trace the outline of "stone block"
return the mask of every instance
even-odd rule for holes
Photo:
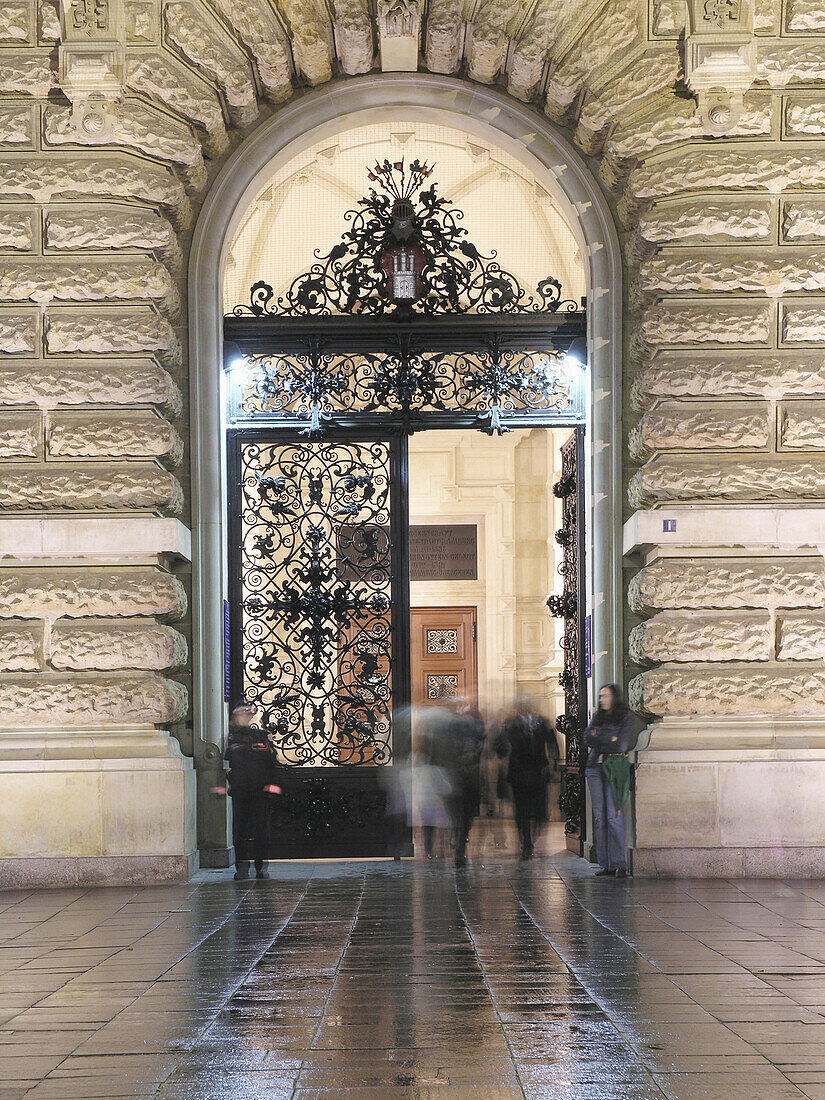
[[[41,452],[41,423],[40,414],[36,412],[16,412],[1,411],[0,416],[0,458],[32,458],[39,457]]]
[[[120,354],[155,354],[163,365],[178,365],[181,360],[181,348],[171,324],[148,307],[131,309],[116,307],[101,309],[51,307],[47,312],[45,337],[47,349],[50,354],[92,353],[101,355]]]
[[[147,249],[158,252],[178,266],[180,262],[180,249],[174,229],[168,221],[153,209],[129,208],[97,204],[92,207],[53,208],[46,213],[44,220],[44,237],[47,247],[68,251],[87,249],[105,250],[134,248]]]
[[[636,230],[642,239],[654,244],[695,244],[766,240],[771,236],[771,201],[767,199],[715,199],[699,201],[693,200],[671,203],[659,203],[641,216]]]
[[[111,142],[143,153],[164,162],[170,162],[180,169],[190,189],[196,191],[202,189],[206,182],[206,172],[201,145],[187,124],[160,111],[152,105],[127,101],[120,105],[114,119],[112,133],[100,137],[95,134],[78,133],[72,125],[70,108],[55,104],[47,108],[44,117],[46,142],[53,146],[85,144],[92,146],[104,146]]]
[[[42,655],[43,645],[43,626],[41,622],[20,621],[0,624],[0,668],[8,672],[24,672],[37,671],[43,667]]]
[[[149,411],[131,413],[58,413],[49,415],[46,432],[46,443],[49,456],[66,458],[75,457],[99,458],[108,457],[153,458],[166,460],[172,465],[179,465],[183,454],[183,440],[167,421]]]
[[[640,460],[659,450],[675,450],[765,448],[770,440],[767,406],[763,405],[730,405],[700,406],[678,402],[661,402],[652,410],[647,411],[629,436],[629,449],[632,456]]]
[[[0,43],[12,45],[22,45],[32,43],[34,36],[34,31],[32,17],[32,6],[29,0],[5,0],[0,10]]]
[[[811,305],[783,303],[781,326],[781,337],[783,342],[791,344],[796,343],[818,344],[825,345],[825,305]]]
[[[39,99],[45,99],[56,82],[51,66],[48,52],[37,49],[3,49],[0,53],[0,94],[32,96]]]
[[[127,624],[115,621],[73,619],[58,622],[51,631],[50,650],[50,664],[54,669],[62,671],[115,671],[129,669],[144,671],[167,671],[184,667],[188,654],[186,640],[183,635],[171,627],[145,620],[131,621]]]
[[[661,609],[816,608],[825,606],[825,565],[819,556],[807,558],[762,559],[754,558],[701,559],[697,560],[669,559],[642,568],[631,580],[628,586],[628,598],[631,608],[639,614]]]
[[[660,101],[660,108],[654,115],[646,114],[621,121],[605,142],[605,152],[600,172],[612,189],[618,189],[630,163],[662,152],[666,147],[704,139],[704,133],[701,120],[691,100],[679,102],[669,98]],[[728,136],[743,137],[771,135],[773,104],[770,97],[759,93],[745,95],[742,114]]]
[[[755,454],[745,457],[720,456],[716,457],[661,456],[651,459],[632,477],[628,486],[628,498],[633,508],[644,507],[654,502],[671,501],[730,501],[745,502],[813,500],[825,500],[825,460]]]
[[[253,56],[266,96],[274,102],[283,102],[292,95],[291,64],[289,49],[283,29],[270,8],[264,8],[255,0],[215,0],[218,10]]]
[[[58,405],[153,405],[174,418],[180,414],[182,406],[182,394],[170,375],[158,364],[150,360],[121,359],[109,361],[56,359],[46,362],[24,360],[0,365],[0,405],[35,404],[43,408],[52,408]]]
[[[825,402],[788,402],[782,406],[779,419],[780,442],[782,447],[797,449],[825,449]]]
[[[10,208],[0,208],[0,248],[12,250],[27,251],[32,248],[34,237],[33,214],[30,210]]]
[[[784,239],[790,241],[808,241],[815,242],[825,240],[825,203],[814,201],[804,201],[788,200],[783,204],[781,222],[781,230]]]
[[[786,6],[786,29],[791,32],[818,32],[825,31],[825,10],[819,0],[790,0]]]
[[[787,135],[797,137],[818,137],[825,134],[825,98],[821,97],[812,98],[808,96],[790,95],[785,98],[785,131]]]
[[[7,467],[0,483],[0,510],[19,512],[90,510],[106,509],[129,510],[139,509],[176,515],[181,511],[183,499],[181,484],[169,473],[152,465],[132,464],[128,465],[100,464],[69,465],[52,461],[46,465],[16,465]]]
[[[20,569],[0,569],[0,619],[38,617],[46,619],[100,617],[160,617],[174,620],[183,617],[187,609],[186,593],[180,581],[174,576],[159,570],[140,568],[117,570],[97,570],[73,568]]]
[[[632,680],[629,686],[629,704],[633,710],[649,714],[665,716],[689,715],[822,716],[825,712],[825,672],[821,667],[793,669],[786,665],[717,666],[709,664],[701,666],[666,665],[641,674]]]
[[[205,149],[209,156],[216,157],[224,154],[228,145],[228,137],[220,101],[214,88],[165,50],[151,50],[135,53],[127,58],[127,86],[131,89],[201,127],[206,132]]]
[[[789,190],[814,190],[825,186],[825,165],[816,147],[793,148],[737,142],[736,147],[721,145],[680,150],[672,155],[646,164],[634,170],[628,180],[626,203],[670,198],[679,193],[698,189],[719,190],[764,190],[774,194]]]
[[[768,661],[772,657],[773,641],[773,628],[768,611],[741,611],[736,613],[720,611],[672,611],[660,613],[632,629],[629,640],[630,659],[639,664],[651,662],[742,661]]]
[[[644,363],[632,385],[631,399],[635,407],[644,408],[661,397],[710,398],[734,396],[776,398],[789,394],[803,396],[825,393],[825,359],[819,354],[797,352],[720,351],[716,352],[698,351],[659,350]]]
[[[251,70],[245,55],[218,23],[210,18],[207,12],[196,7],[193,3],[177,1],[164,5],[163,15],[167,38],[202,72],[221,87],[225,96],[231,121],[237,126],[243,127],[252,123],[258,115],[258,104]]]
[[[5,887],[150,884],[162,881],[186,882],[197,866],[194,830],[195,777],[191,761],[169,755],[164,759],[62,761],[60,767],[38,768],[36,762],[19,768],[5,768],[1,776],[6,795],[0,807],[0,879]]]
[[[779,660],[818,661],[825,659],[825,613],[812,614],[781,614],[778,621],[778,656]]]
[[[115,724],[128,725],[152,724],[162,726],[180,721],[188,713],[187,689],[180,683],[154,674],[126,675],[105,674],[68,676],[51,673],[35,675],[0,674],[0,728],[19,729],[62,728],[104,726]]]
[[[127,45],[150,45],[157,44],[160,40],[160,18],[159,5],[153,0],[126,0],[126,35]]]
[[[34,312],[30,311],[7,309],[0,307],[0,354],[19,355],[34,354],[37,350],[39,331],[38,317]]]
[[[32,108],[27,105],[1,105],[0,110],[0,144],[18,148],[23,147],[31,148],[34,143],[34,124]]]
[[[650,763],[647,754],[641,754],[636,768],[635,821],[636,848],[680,846],[698,847],[705,846],[712,848],[719,845],[718,798],[717,775],[715,767],[700,763],[683,763],[666,766]]]
[[[181,305],[178,292],[166,267],[150,258],[113,257],[98,261],[89,259],[40,257],[27,260],[6,260],[0,271],[0,295],[7,301],[32,301],[44,306],[53,301],[98,302],[117,302],[125,300],[153,301],[162,312],[174,316],[179,314]]]
[[[705,257],[674,252],[643,262],[636,285],[640,291],[661,293],[695,291],[701,293],[717,291],[756,291],[774,295],[804,291],[822,291],[825,287],[825,254],[806,249],[782,248],[773,253],[763,250],[757,255],[720,249]]]
[[[815,41],[794,39],[767,40],[757,40],[757,79],[767,81],[770,87],[782,90],[791,82],[821,83],[825,74],[825,63],[819,43]]]
[[[770,860],[771,850],[804,846],[825,846],[825,816],[821,812],[821,791],[825,776],[825,760],[796,760],[780,760],[720,761],[717,765],[719,792],[719,826],[722,846],[764,849],[763,860]]]
[[[192,213],[183,185],[170,169],[125,154],[100,150],[93,156],[60,156],[53,151],[31,155],[25,158],[0,160],[0,192],[6,199],[16,196],[47,204],[54,199],[101,198],[132,198],[158,204],[171,212],[177,225],[187,225]]]
[[[58,0],[39,0],[38,5],[39,36],[42,41],[55,42],[60,38],[60,26],[58,10]]]
[[[661,344],[712,343],[763,344],[768,342],[771,332],[772,309],[768,303],[750,300],[687,301],[669,298],[654,305],[644,313],[640,326],[641,339],[649,346]]]

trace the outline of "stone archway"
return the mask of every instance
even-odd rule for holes
[[[223,664],[222,603],[226,588],[223,502],[225,498],[221,443],[222,273],[226,247],[243,212],[270,174],[306,146],[346,128],[398,115],[445,123],[491,138],[522,162],[557,196],[578,236],[587,267],[589,347],[592,401],[587,466],[588,513],[601,538],[590,542],[588,589],[593,619],[593,677],[600,682],[622,678],[621,506],[621,332],[622,268],[618,240],[608,205],[582,157],[554,127],[528,107],[499,92],[451,78],[412,74],[363,77],[315,92],[284,107],[245,141],[224,166],[206,199],[193,237],[189,273],[190,385],[192,424],[194,718],[199,768],[207,775],[221,758],[217,744],[223,724]],[[219,861],[225,842],[225,821],[210,817],[202,799],[201,848],[203,862]]]

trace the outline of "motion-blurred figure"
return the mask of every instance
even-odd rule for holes
[[[547,820],[547,788],[558,758],[558,748],[554,732],[547,719],[535,712],[529,699],[521,695],[515,702],[513,714],[505,718],[494,741],[494,749],[501,758],[508,754],[507,781],[512,791],[516,821],[521,847],[521,858],[525,860],[532,858],[536,836]]]
[[[458,698],[450,701],[447,709],[449,717],[447,735],[445,766],[450,778],[452,790],[451,806],[455,832],[455,863],[458,868],[466,865],[466,847],[473,820],[479,815],[481,786],[480,761],[486,738],[485,724],[480,714],[470,700]]]
[[[431,707],[417,713],[415,725],[416,733],[413,757],[413,824],[422,827],[425,855],[428,860],[433,858],[437,832],[449,829],[452,824],[449,806],[453,788],[445,763],[448,753],[451,716],[447,710],[441,707]]]

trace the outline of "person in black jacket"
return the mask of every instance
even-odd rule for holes
[[[597,876],[627,877],[624,821],[622,808],[616,806],[607,776],[602,767],[605,756],[622,754],[628,751],[634,739],[634,717],[622,698],[621,688],[614,684],[608,684],[599,689],[598,706],[582,736],[582,741],[587,753],[585,773],[593,808],[597,860],[600,866]]]
[[[466,848],[473,821],[479,814],[481,787],[480,762],[486,739],[485,723],[477,709],[469,699],[456,698],[448,701],[447,710],[450,716],[447,734],[447,753],[444,766],[452,787],[451,802],[452,814],[455,830],[455,865],[460,868],[466,866]]]
[[[504,757],[509,749],[507,781],[512,791],[516,821],[521,847],[521,859],[526,860],[532,858],[536,833],[547,820],[547,788],[558,754],[557,744],[553,730],[546,718],[533,712],[529,699],[522,697],[516,701],[515,712],[503,722],[492,746],[499,757]]]
[[[267,857],[269,843],[270,795],[282,793],[277,783],[277,758],[266,731],[252,725],[256,708],[251,704],[241,700],[231,710],[228,745],[224,755],[229,767],[229,792],[232,798],[233,816],[233,837],[236,861],[235,880],[249,879],[250,862],[254,860],[257,879],[269,878],[264,866]],[[216,787],[216,793],[226,793],[226,788]]]

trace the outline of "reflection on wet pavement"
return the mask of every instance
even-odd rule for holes
[[[455,871],[448,863],[273,864],[271,880],[235,883],[229,873],[205,872],[186,887],[0,892],[0,1100],[143,1097],[171,1100],[318,1097],[533,1097],[545,1100],[640,1100],[648,1098],[825,1099],[825,883],[756,881],[614,881],[595,878],[583,862],[561,854],[525,865],[502,858]]]

